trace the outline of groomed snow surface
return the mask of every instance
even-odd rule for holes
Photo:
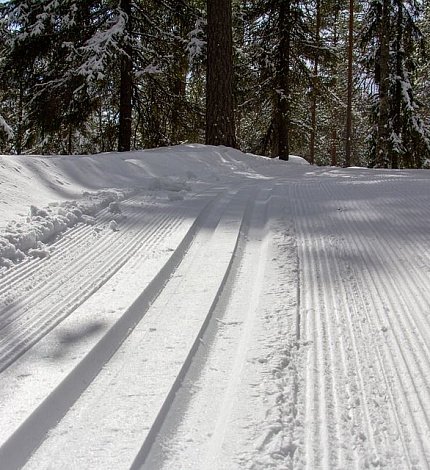
[[[313,168],[297,156],[286,163],[219,147],[186,145],[149,151],[89,156],[2,156],[0,164],[0,469],[200,470],[271,469],[430,469],[430,171]]]

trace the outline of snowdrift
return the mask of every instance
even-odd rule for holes
[[[119,201],[137,191],[162,191],[170,193],[169,199],[182,198],[180,192],[189,189],[191,184],[209,184],[235,177],[239,174],[243,177],[254,178],[268,178],[279,173],[279,167],[285,168],[285,163],[223,147],[204,146],[198,143],[173,147],[123,153],[108,153],[89,156],[0,156],[0,267],[6,267],[28,256],[49,257],[49,251],[43,244],[78,223],[93,223],[93,216],[96,212],[114,202]],[[302,158],[293,156],[290,163],[297,164],[307,163]]]

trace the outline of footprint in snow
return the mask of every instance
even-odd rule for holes
[[[115,220],[111,220],[110,225],[109,223],[109,228],[114,231],[119,231],[119,227],[117,222]]]

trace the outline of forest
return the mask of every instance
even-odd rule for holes
[[[388,168],[427,168],[430,161],[430,87],[429,74],[430,2],[416,0],[121,0],[0,0],[0,154],[82,154],[150,148],[193,142],[234,147],[246,152],[288,160],[290,154],[303,156],[312,164]]]

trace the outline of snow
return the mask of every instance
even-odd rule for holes
[[[121,469],[264,469],[430,468],[430,329],[429,314],[430,218],[430,174],[425,170],[383,170],[311,166],[300,156],[290,156],[288,163],[221,147],[192,144],[152,150],[84,156],[0,156],[0,459],[1,470],[62,468]]]
[[[1,114],[0,115],[0,130],[3,131],[8,139],[12,139],[13,137],[13,131],[12,129],[7,123]]]

